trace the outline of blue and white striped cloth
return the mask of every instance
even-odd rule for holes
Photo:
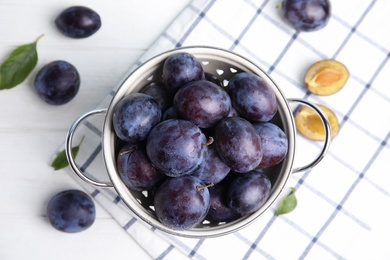
[[[217,238],[205,239],[192,239],[171,236],[155,229],[136,219],[121,201],[114,189],[100,189],[84,183],[80,183],[118,222],[139,245],[154,259],[181,259],[185,258],[204,259],[390,259],[387,237],[390,232],[390,172],[389,168],[390,154],[390,30],[390,0],[354,0],[332,1],[332,15],[327,27],[316,32],[297,33],[282,20],[278,6],[280,0],[193,0],[139,60],[132,69],[158,53],[177,47],[193,45],[208,45],[227,49],[249,58],[269,73],[286,97],[303,98],[328,106],[336,113],[341,127],[339,135],[334,139],[327,155],[321,163],[311,170],[293,175],[286,186],[297,188],[298,206],[291,214],[274,217],[275,206],[253,224],[233,234]],[[315,96],[307,92],[303,82],[303,76],[308,67],[316,61],[329,58],[337,59],[347,66],[351,75],[345,87],[334,95],[323,97]],[[81,147],[77,160],[85,171],[101,180],[107,179],[101,153],[100,139],[102,122],[97,120],[79,128],[78,134],[86,137]],[[300,166],[312,160],[321,149],[321,144],[298,136],[296,166]],[[114,89],[98,107],[107,108],[115,90]]]

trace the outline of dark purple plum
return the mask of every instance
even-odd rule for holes
[[[259,135],[261,139],[262,146],[263,152],[263,156],[261,161],[258,168],[265,168],[273,166],[281,162],[285,157],[287,153],[288,145],[288,141],[286,135],[281,128],[274,124],[269,122],[264,123],[253,123],[253,125]]]
[[[202,183],[207,184],[216,184],[222,181],[228,174],[230,172],[230,168],[223,162],[218,153],[215,145],[212,144],[206,147],[205,146],[204,158],[199,168],[194,171],[191,175],[196,177],[200,179]]]
[[[232,106],[231,105],[230,110],[228,116],[229,117],[239,116],[239,115],[236,109]]]
[[[151,129],[160,122],[162,113],[159,105],[155,99],[148,95],[141,93],[131,93],[119,101],[115,106],[113,112],[113,125],[116,135],[125,142],[136,142],[145,140]]]
[[[230,95],[233,106],[241,116],[252,122],[252,121],[265,122],[271,120],[277,111],[277,103],[275,94],[271,88],[265,80],[259,76],[252,73],[242,72],[232,77],[229,82],[227,88]]]
[[[162,121],[169,119],[180,119],[180,116],[175,108],[173,106],[164,111],[162,117]]]
[[[209,221],[213,224],[216,224],[225,222],[229,222],[237,219],[242,216],[227,205],[227,187],[220,185],[216,185],[209,188],[210,198],[210,207],[205,219]]]
[[[151,82],[143,87],[139,92],[142,93],[147,94],[153,97],[159,104],[163,112],[173,105],[173,97],[167,90],[164,83],[160,82]]]
[[[95,211],[95,205],[92,199],[85,192],[78,190],[73,189],[71,190],[66,190],[58,193],[51,198],[47,206],[47,215],[50,222],[52,226],[58,230],[63,231],[69,233],[81,232],[87,229],[94,223],[96,214]]]
[[[261,140],[253,126],[249,121],[239,117],[228,117],[222,121],[217,125],[215,137],[215,143],[218,152],[223,161],[233,170],[237,172],[248,172],[256,168],[261,162],[263,152],[262,151]]]
[[[294,28],[298,31],[307,31],[305,32],[315,31],[319,30],[326,26],[329,20],[331,12],[331,6],[329,0],[284,0],[282,4],[282,11],[284,19]]]
[[[271,189],[271,183],[269,179],[264,175],[255,171],[244,173],[237,175],[235,179],[232,180],[227,190],[227,203],[229,207],[235,211],[243,216],[250,214],[258,210],[266,201],[269,197]]]
[[[188,230],[200,224],[204,219],[210,207],[210,196],[208,188],[202,185],[199,179],[191,176],[181,176],[183,177],[169,178],[164,181],[156,191],[154,199],[154,205],[156,214],[159,221],[164,225],[169,228],[177,230]]]
[[[178,90],[174,97],[174,106],[182,118],[190,121],[202,128],[208,128],[213,126],[228,116],[230,110],[231,104],[230,98],[227,92],[216,84],[206,80],[200,80],[196,81],[193,81],[185,85]]]
[[[68,62],[62,60],[58,60],[49,63],[40,69],[35,78],[34,82],[34,86],[39,96],[45,101],[50,104],[55,105],[61,105],[66,103],[73,99],[79,91],[80,83],[80,76],[77,70],[73,65]]]
[[[128,142],[119,152],[117,159],[117,169],[120,177],[123,182],[129,189],[137,191],[150,190],[157,187],[162,181],[166,176],[166,175],[155,167],[151,162],[147,156],[146,152],[145,147],[142,143],[133,144]]]
[[[163,65],[163,77],[167,88],[171,93],[175,93],[178,89],[187,83],[192,81],[204,79],[205,75],[202,67],[199,61],[192,54],[186,53],[177,53],[172,55],[166,59]]]
[[[176,119],[168,119],[155,126],[151,131],[147,139],[146,150],[148,156],[154,165],[161,170],[167,175],[171,177],[176,177],[189,174],[195,170],[201,163],[203,159],[204,146],[207,142],[205,135],[202,132],[196,125],[186,120]]]
[[[96,33],[100,29],[101,25],[101,18],[97,12],[87,7],[81,6],[72,6],[62,11],[55,19],[55,23],[60,32],[69,37],[74,38],[85,38],[90,36]]]

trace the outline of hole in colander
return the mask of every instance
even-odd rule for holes
[[[237,70],[233,68],[230,68],[230,71],[233,73],[237,73]]]
[[[221,69],[216,69],[216,71],[218,75],[221,75],[225,72]]]
[[[226,87],[228,85],[229,81],[225,79],[224,81],[223,79],[223,86]]]

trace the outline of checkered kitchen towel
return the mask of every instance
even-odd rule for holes
[[[332,14],[329,24],[318,32],[298,33],[281,20],[278,0],[193,0],[140,59],[133,69],[160,52],[181,46],[198,45],[214,46],[227,49],[249,58],[269,73],[286,97],[300,97],[328,106],[337,114],[341,127],[339,135],[335,138],[325,159],[312,170],[292,175],[287,185],[297,189],[298,207],[292,213],[276,217],[272,208],[252,225],[238,232],[223,237],[208,239],[191,239],[172,236],[159,231],[137,220],[121,201],[113,189],[102,189],[83,183],[83,187],[109,212],[137,243],[143,247],[153,259],[182,259],[187,257],[198,259],[390,259],[390,251],[387,247],[387,239],[390,228],[390,174],[388,164],[390,157],[390,87],[390,35],[389,31],[390,17],[390,0],[354,0],[332,1]],[[350,71],[350,78],[346,86],[335,95],[324,97],[314,96],[307,92],[303,84],[303,76],[308,66],[317,61],[325,58],[334,58],[344,63]],[[78,134],[86,137],[81,147],[77,160],[85,171],[101,180],[107,179],[102,160],[100,139],[102,122],[97,119],[78,129]],[[321,143],[313,142],[298,136],[297,167],[311,160],[321,150]],[[100,104],[101,108],[106,108],[115,90]]]

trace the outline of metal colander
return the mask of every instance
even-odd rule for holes
[[[291,173],[302,171],[315,166],[325,155],[330,143],[330,126],[325,116],[318,107],[305,100],[297,99],[286,99],[278,87],[267,74],[254,63],[247,59],[232,52],[216,48],[195,46],[176,49],[162,53],[147,61],[135,70],[127,75],[120,83],[112,99],[108,109],[96,110],[87,113],[78,118],[70,128],[67,139],[67,153],[70,166],[79,177],[93,185],[101,187],[113,187],[126,205],[135,215],[143,221],[158,229],[174,235],[197,238],[205,238],[225,235],[236,231],[250,224],[261,216],[275,201],[283,189]],[[159,222],[155,215],[153,203],[153,192],[148,191],[138,192],[129,190],[122,181],[116,169],[117,139],[112,124],[112,118],[113,110],[118,101],[131,92],[136,92],[144,86],[153,81],[163,81],[162,72],[163,63],[168,56],[179,52],[187,52],[195,56],[201,63],[205,72],[215,75],[225,86],[232,76],[243,71],[254,73],[263,78],[275,92],[278,105],[278,111],[272,122],[278,125],[285,133],[288,138],[288,151],[284,160],[276,166],[266,169],[265,173],[271,177],[272,189],[268,199],[259,210],[249,215],[227,223],[210,223],[205,221],[193,229],[181,231],[170,229]],[[106,113],[103,129],[102,143],[104,159],[110,182],[100,182],[89,178],[81,171],[74,161],[71,149],[73,135],[79,123],[88,117],[98,113]],[[306,166],[293,168],[296,138],[296,130],[293,115],[288,102],[298,102],[311,107],[319,114],[325,126],[326,138],[323,149],[317,158]]]

